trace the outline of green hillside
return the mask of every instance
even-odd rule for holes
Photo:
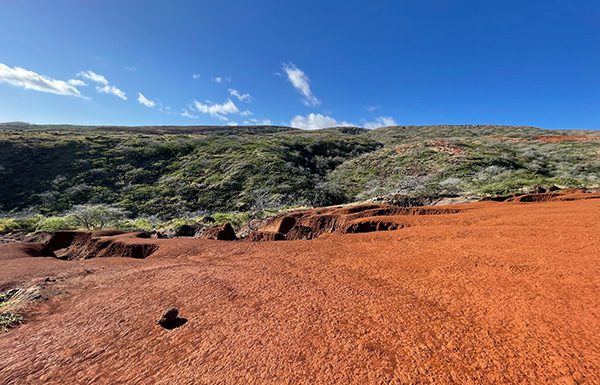
[[[600,132],[542,130],[530,127],[474,126],[389,127],[371,131],[355,128],[336,128],[313,131],[304,131],[281,127],[139,127],[39,126],[17,123],[0,124],[0,210],[6,215],[24,211],[52,215],[67,211],[74,205],[100,203],[118,206],[135,216],[155,216],[165,219],[203,213],[239,211],[296,206],[318,206],[342,203],[396,193],[417,196],[475,195],[480,196],[517,192],[533,186],[554,184],[563,187],[600,187]]]

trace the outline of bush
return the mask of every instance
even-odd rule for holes
[[[223,213],[217,212],[212,215],[212,217],[215,221],[216,224],[220,224],[229,223],[235,227],[240,227],[249,222],[250,218],[249,214],[246,212],[233,212]]]
[[[76,224],[71,216],[65,216],[61,217],[57,216],[45,218],[38,222],[36,229],[36,231],[54,232],[62,230],[71,230],[76,228]]]
[[[0,233],[5,234],[11,233],[19,229],[19,224],[16,219],[12,218],[0,218]]]
[[[127,219],[116,222],[115,227],[116,229],[126,231],[149,231],[153,230],[157,227],[157,223],[148,218],[136,218],[134,219]]]
[[[69,211],[69,215],[77,227],[81,227],[87,230],[97,230],[112,226],[114,227],[118,222],[126,217],[127,212],[120,208],[108,205],[96,204],[98,205],[79,205],[75,206]]]
[[[5,234],[17,232],[23,232],[28,233],[36,231],[38,225],[40,221],[41,221],[45,218],[39,214],[31,216],[19,218],[0,218],[0,232]]]

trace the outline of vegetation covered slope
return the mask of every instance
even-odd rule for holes
[[[354,128],[340,128],[312,131],[304,131],[281,127],[119,127],[39,126],[16,123],[0,125],[0,208],[5,214],[26,211],[50,215],[63,212],[75,205],[97,203],[119,206],[135,216],[156,216],[167,218],[219,211],[242,211],[293,206],[320,206],[354,201],[389,194],[440,196],[445,195],[490,195],[511,193],[536,185],[555,184],[562,187],[598,187],[600,183],[600,133],[579,131],[550,131],[530,127],[478,126],[389,127],[371,131]]]

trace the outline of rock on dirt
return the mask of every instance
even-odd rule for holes
[[[166,327],[170,325],[177,319],[178,313],[178,309],[176,308],[168,308],[159,320],[158,322],[160,326]]]
[[[181,326],[187,322],[187,320],[183,318],[178,317],[179,312],[177,308],[174,307],[167,309],[160,319],[159,318],[158,324],[162,327],[169,330]]]
[[[195,226],[184,224],[176,229],[174,236],[177,237],[193,237],[196,233],[198,229],[196,226]]]
[[[216,226],[205,230],[202,236],[206,239],[222,240],[226,240],[230,241],[238,239],[236,235],[235,231],[230,223],[224,223],[226,224]]]

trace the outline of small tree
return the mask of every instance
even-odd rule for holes
[[[121,208],[109,205],[96,204],[94,205],[87,204],[89,205],[78,205],[73,207],[68,214],[72,217],[74,222],[78,227],[82,227],[88,230],[98,230],[104,228],[109,225],[113,224],[117,221],[123,219],[127,216],[127,212]]]

